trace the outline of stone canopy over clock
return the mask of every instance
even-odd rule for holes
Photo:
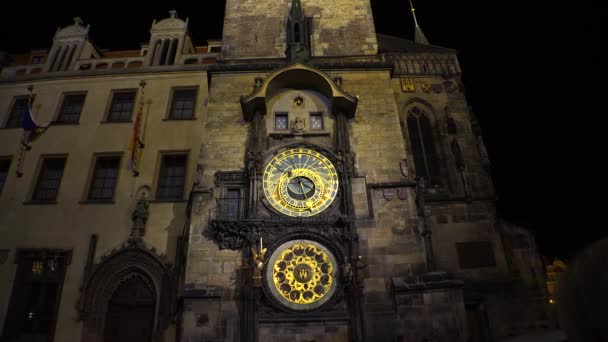
[[[263,175],[263,189],[266,198],[271,207],[281,214],[292,217],[311,217],[321,213],[331,205],[338,193],[338,175],[333,164],[326,156],[319,152],[308,148],[290,148],[273,157],[265,168]]]

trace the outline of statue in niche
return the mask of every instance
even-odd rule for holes
[[[147,221],[149,217],[149,203],[147,198],[149,191],[149,187],[145,186],[139,191],[139,198],[137,202],[134,210],[131,217],[132,223],[131,237],[137,239],[141,239],[145,234],[145,228]]]
[[[302,118],[298,117],[293,121],[292,122],[292,133],[297,134],[303,134],[305,127],[305,122]]]

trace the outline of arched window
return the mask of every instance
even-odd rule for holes
[[[167,61],[167,57],[169,48],[170,41],[169,39],[165,39],[162,44],[161,53],[159,63],[159,65],[165,65]]]
[[[440,168],[433,137],[432,126],[427,114],[418,107],[414,107],[408,111],[407,120],[407,126],[413,153],[416,173],[417,177],[424,177],[428,184],[433,185],[438,185],[441,183]]]

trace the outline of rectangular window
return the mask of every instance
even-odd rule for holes
[[[171,102],[171,107],[169,115],[169,119],[177,120],[181,120],[190,119],[194,118],[195,105],[196,101],[197,89],[191,89],[174,89]]]
[[[59,115],[57,121],[59,123],[78,124],[80,116],[83,106],[86,94],[72,94],[64,96],[63,101]]]
[[[9,114],[8,119],[5,125],[5,128],[21,128],[23,119],[27,110],[28,102],[28,96],[20,96],[14,98],[13,105]]]
[[[477,241],[475,242],[468,242],[456,243],[456,245],[460,266],[463,269],[490,267],[496,266],[496,261],[491,241]]]
[[[19,250],[17,254],[17,269],[5,323],[3,337],[8,341],[52,341],[61,296],[61,292],[66,270],[72,254],[68,251],[46,249],[44,250]]]
[[[186,171],[187,154],[165,154],[161,156],[161,161],[156,192],[156,200],[181,200],[183,199]]]
[[[118,176],[120,162],[121,156],[98,156],[96,159],[87,200],[96,201],[111,201],[113,198]]]
[[[131,119],[136,95],[136,91],[118,91],[112,93],[112,99],[107,119],[107,121],[112,122],[123,122],[132,120]]]
[[[227,196],[225,201],[226,219],[235,219],[239,218],[240,208],[240,189],[227,189]]]
[[[287,130],[288,128],[288,113],[278,112],[280,113],[275,113],[275,130]]]
[[[323,113],[317,112],[315,113],[310,113],[310,129],[313,130],[324,130]]]
[[[32,199],[35,201],[46,201],[51,202],[56,200],[64,169],[66,158],[64,157],[48,157],[43,159],[40,171]]]
[[[4,158],[5,159],[0,159],[0,194],[1,194],[8,175],[8,173],[10,166],[10,159]]]

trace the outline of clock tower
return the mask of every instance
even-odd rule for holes
[[[501,298],[483,285],[489,281],[507,279],[515,258],[501,243],[505,233],[496,224],[493,193],[483,141],[465,97],[455,50],[431,45],[416,21],[416,37],[414,41],[376,34],[369,0],[227,0],[221,53],[216,64],[205,68],[209,89],[204,115],[203,138],[189,205],[188,236],[183,245],[183,276],[181,341],[424,341],[487,341],[492,333],[485,317],[512,304],[513,293]],[[494,316],[494,322],[506,322],[501,316]]]
[[[302,9],[303,16],[307,18],[307,27],[300,27],[300,32],[307,34],[299,38],[303,41],[309,41],[312,56],[350,56],[376,55],[378,47],[371,8],[370,0],[227,0],[226,4],[223,37],[222,58],[230,60],[235,59],[268,58],[282,58],[290,47],[288,41],[290,34],[285,29],[294,14]]]

